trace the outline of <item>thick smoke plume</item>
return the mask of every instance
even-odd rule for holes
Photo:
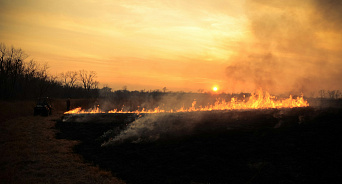
[[[237,53],[229,59],[229,65],[226,69],[226,75],[233,92],[246,91],[251,91],[256,88],[260,87],[273,93],[298,93],[303,92],[307,94],[323,89],[330,90],[341,90],[342,66],[342,2],[338,0],[313,0],[297,1],[293,0],[287,1],[256,0],[248,0],[246,4],[247,17],[249,21],[250,35],[246,40],[241,42],[241,47],[234,51]]]

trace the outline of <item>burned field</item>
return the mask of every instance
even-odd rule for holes
[[[221,111],[144,114],[125,113],[77,114],[66,115],[56,123],[56,127],[59,131],[57,138],[77,140],[81,141],[73,150],[79,154],[88,162],[110,171],[119,178],[129,183],[254,183],[333,183],[342,181],[340,174],[342,161],[341,157],[342,153],[342,108],[318,108],[306,107],[304,108]]]

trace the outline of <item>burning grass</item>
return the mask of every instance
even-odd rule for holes
[[[303,95],[293,98],[290,94],[289,98],[283,99],[279,99],[276,97],[271,95],[267,92],[264,93],[261,89],[256,92],[258,93],[253,93],[247,98],[244,96],[239,99],[235,97],[228,99],[222,99],[218,98],[213,104],[208,104],[204,105],[202,104],[198,104],[195,98],[189,107],[183,106],[179,108],[169,108],[167,104],[161,104],[162,107],[158,106],[153,109],[144,109],[146,108],[138,109],[133,111],[121,109],[121,110],[116,109],[108,111],[107,112],[100,109],[99,105],[91,109],[85,110],[80,107],[68,111],[64,114],[81,114],[104,113],[138,113],[136,114],[145,113],[163,113],[186,112],[208,111],[219,110],[230,110],[253,109],[262,109],[281,108],[285,108],[306,107],[310,105],[305,99],[304,101]],[[181,101],[178,103],[182,103]]]
[[[75,147],[75,151],[83,155],[86,160],[108,170],[129,183],[252,183],[309,183],[342,181],[339,175],[341,163],[339,158],[342,153],[340,144],[342,127],[342,108],[317,109],[306,107],[304,108],[241,110],[144,114],[127,113],[105,114],[71,114],[63,116],[65,121],[59,121],[56,125],[62,133],[58,137],[79,140],[83,142]],[[80,116],[84,119],[74,119]],[[87,120],[87,116],[93,117]]]

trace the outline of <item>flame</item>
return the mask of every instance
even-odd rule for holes
[[[68,111],[63,114],[85,114],[85,113],[89,114],[102,113],[106,113],[102,111],[101,110],[99,107],[99,105],[98,105],[94,108],[92,108],[88,110],[84,110],[80,107],[78,107],[69,111]]]
[[[282,108],[306,107],[310,105],[305,99],[304,101],[303,95],[294,99],[291,95],[287,99],[279,100],[274,96],[272,96],[267,92],[263,93],[261,89],[256,93],[252,93],[248,101],[242,100],[232,97],[229,102],[224,99],[217,99],[215,104],[202,107],[203,106],[196,107],[196,100],[193,101],[191,107],[188,108],[182,107],[178,109],[165,110],[158,107],[149,110],[142,108],[144,109],[133,111],[129,111],[119,110],[115,109],[107,112],[108,113],[134,113],[138,114],[143,113],[165,113],[185,112],[202,111],[225,110],[231,110],[254,109],[259,109]],[[66,112],[63,114],[81,114],[86,113],[90,114],[95,113],[105,113],[97,105],[96,108],[91,109],[87,110],[83,110],[79,107]]]

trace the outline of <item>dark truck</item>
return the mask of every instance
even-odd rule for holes
[[[45,98],[38,98],[36,106],[34,108],[34,113],[35,117],[37,115],[48,116],[52,114],[52,112],[51,99],[47,97],[43,97]]]

